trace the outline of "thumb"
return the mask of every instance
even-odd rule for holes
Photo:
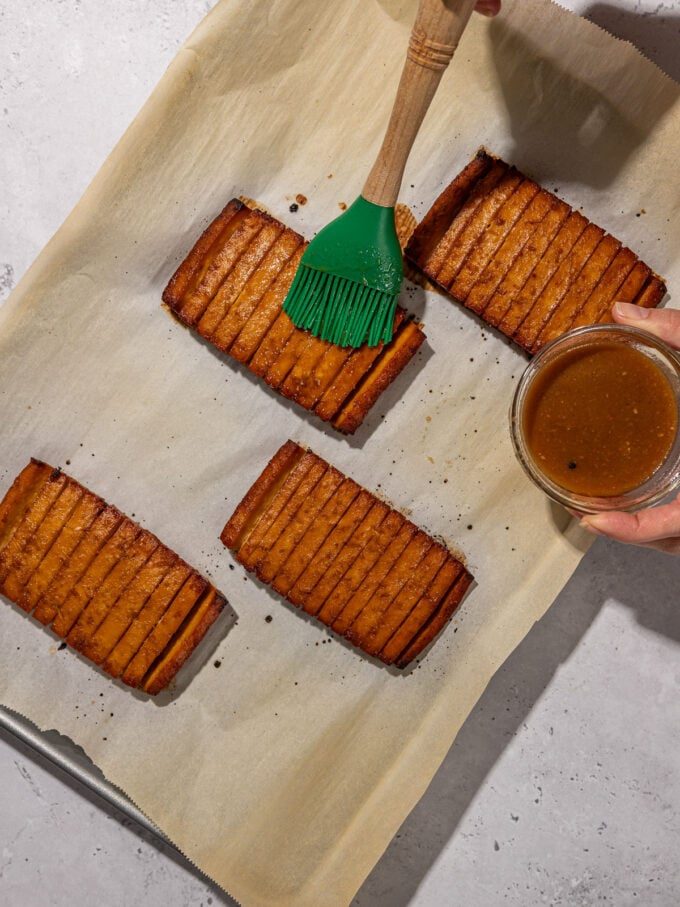
[[[587,529],[625,543],[644,545],[661,540],[680,537],[680,494],[672,502],[635,513],[605,512],[584,516],[580,524]]]
[[[628,303],[617,302],[612,309],[615,322],[647,331],[661,339],[676,349],[680,349],[680,310],[668,309],[651,309]]]
[[[475,7],[476,11],[477,12],[488,17],[492,17],[498,14],[500,10],[501,4],[500,0],[478,0]]]

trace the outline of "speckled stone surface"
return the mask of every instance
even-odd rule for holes
[[[356,897],[358,907],[532,907],[538,905],[677,907],[680,896],[680,560],[598,541],[554,606],[500,670],[468,720],[429,789]],[[21,3],[0,0],[0,295],[3,299],[71,208],[192,27],[213,4],[208,0],[26,0]],[[6,738],[0,739],[0,904],[7,907],[142,907],[193,907],[234,903],[172,852],[140,832]],[[606,3],[571,0],[566,5],[633,42],[676,78],[680,78],[680,3],[645,0]]]

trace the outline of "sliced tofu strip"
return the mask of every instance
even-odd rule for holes
[[[502,207],[519,187],[522,177],[514,168],[509,168],[495,187],[491,189],[475,210],[468,222],[457,237],[455,244],[451,247],[443,264],[437,275],[437,282],[450,290],[466,259],[480,239],[482,235]]]
[[[209,588],[202,599],[188,616],[178,632],[149,671],[141,683],[142,688],[151,695],[155,695],[168,685],[201,641],[207,631],[222,611],[226,601],[214,588]]]
[[[225,316],[213,332],[212,341],[220,350],[231,351],[232,345],[267,293],[272,289],[283,270],[301,244],[302,238],[296,233],[280,225],[281,229],[278,237]]]
[[[525,293],[527,283],[541,260],[561,230],[563,225],[571,213],[571,209],[563,203],[556,200],[545,218],[531,236],[483,309],[484,320],[511,336],[519,325],[530,308],[535,298],[528,289]]]
[[[496,253],[489,261],[469,289],[465,303],[467,307],[479,314],[484,311],[487,305],[515,264],[529,241],[544,223],[553,205],[552,197],[544,191],[539,191],[512,227]]]
[[[585,304],[589,296],[597,287],[620,248],[620,242],[607,234],[601,241],[558,306],[553,312],[534,343],[531,351],[535,352],[547,343],[569,330],[574,320]]]
[[[387,526],[383,525],[391,512],[388,506],[376,500],[353,534],[348,539],[327,571],[312,590],[303,604],[304,611],[317,617],[325,623],[330,623],[343,606],[354,587],[349,584],[357,577],[362,577],[378,557],[379,549],[375,540],[382,530],[381,538],[391,538],[401,524],[398,516],[393,518]],[[369,545],[373,554],[373,561],[365,552]]]
[[[363,520],[373,504],[374,499],[367,491],[361,490],[341,518],[336,526],[326,538],[321,547],[296,581],[288,593],[288,599],[294,604],[306,609],[313,591],[323,578],[327,576],[344,549],[346,544]]]
[[[290,599],[290,591],[303,572],[315,559],[324,543],[359,494],[360,487],[350,479],[344,478],[335,491],[327,500],[316,517],[312,521],[296,547],[273,578],[272,584],[277,591]]]
[[[82,490],[76,483],[70,484],[66,481],[61,492],[45,516],[36,532],[24,548],[20,560],[4,579],[4,593],[22,607],[24,588],[48,553],[56,538],[82,496]]]
[[[244,208],[232,221],[229,226],[227,242],[215,254],[194,290],[187,293],[182,299],[179,315],[184,322],[191,325],[197,324],[208,305],[234,268],[243,254],[264,226],[264,222],[257,212]]]
[[[423,561],[434,543],[425,532],[416,532],[379,586],[369,599],[345,632],[346,638],[370,654],[379,650],[383,647],[372,648],[372,639],[377,625],[382,623],[390,608],[412,578],[423,569]]]
[[[113,677],[119,677],[128,665],[171,604],[176,595],[193,572],[189,566],[179,560],[150,597],[134,620],[102,664],[103,669]]]
[[[498,161],[490,161],[488,171],[472,186],[467,198],[454,216],[447,230],[426,262],[426,274],[443,285],[440,275],[451,255],[452,249],[456,248],[463,232],[486,199],[508,172],[509,168],[505,163]]]
[[[4,549],[26,513],[53,471],[51,467],[44,463],[32,459],[14,481],[11,487],[0,504],[0,552]]]
[[[50,624],[60,611],[70,596],[76,585],[84,575],[100,551],[106,544],[122,523],[123,515],[114,508],[108,507],[102,502],[103,509],[96,517],[89,531],[83,535],[71,555],[63,564],[37,602],[33,616],[46,625]],[[67,626],[65,621],[61,626]]]
[[[20,523],[0,553],[0,591],[5,592],[5,582],[9,574],[20,565],[23,558],[27,557],[35,546],[35,537],[43,520],[60,494],[66,482],[66,476],[54,470],[48,477],[27,509]]]
[[[635,255],[630,249],[622,248],[610,264],[603,277],[588,298],[578,314],[571,324],[571,329],[594,324],[599,320],[600,315],[618,299],[618,293],[624,289],[627,279],[634,269],[637,259]]]
[[[304,454],[303,449],[293,442],[288,440],[270,461],[258,479],[238,506],[222,532],[221,539],[225,546],[238,549],[263,513],[270,507],[274,496],[279,490],[291,471],[300,461]]]
[[[90,640],[110,611],[115,608],[122,596],[158,546],[158,540],[149,533],[141,530],[126,548],[121,557],[109,572],[80,613],[67,638],[67,643],[88,657]]]
[[[124,518],[116,530],[103,546],[64,602],[59,608],[52,625],[53,631],[65,639],[83,611],[90,603],[110,573],[133,543],[140,531],[139,527]]]
[[[247,569],[253,570],[261,557],[276,540],[306,495],[321,475],[315,456],[306,452],[289,472],[271,502],[240,547],[238,553],[239,559]],[[310,479],[311,470],[316,466],[317,470]]]
[[[165,649],[187,616],[208,589],[208,583],[201,577],[194,573],[186,581],[179,592],[173,599],[170,605],[143,643],[122,674],[121,678],[124,683],[134,687],[140,686],[148,670]]]
[[[276,320],[281,313],[281,308],[293,279],[304,250],[304,245],[298,245],[293,255],[243,326],[229,349],[229,354],[242,363],[249,363],[254,356]]]
[[[118,598],[98,627],[85,643],[81,651],[96,664],[101,664],[110,653],[156,589],[178,560],[177,555],[160,544],[141,567]]]
[[[461,267],[450,286],[451,293],[458,298],[467,300],[472,288],[487,266],[498,253],[500,248],[512,229],[522,216],[531,202],[539,192],[539,187],[533,181],[520,179],[518,186],[500,207],[465,258]]]
[[[454,586],[438,609],[416,635],[412,641],[396,659],[395,664],[399,667],[404,668],[427,647],[437,636],[460,604],[472,581],[471,577],[467,572],[463,572],[457,580]]]
[[[426,337],[414,322],[406,322],[391,345],[383,350],[382,355],[354,392],[350,395],[332,421],[333,426],[339,430],[351,434],[359,427],[378,398],[410,361]]]
[[[491,168],[494,159],[482,149],[440,194],[418,229],[410,234],[405,251],[411,261],[420,262],[433,273],[440,267],[448,247],[442,240],[464,204],[472,194],[474,188]]]
[[[163,301],[172,308],[177,310],[181,308],[182,298],[201,281],[214,256],[214,251],[222,247],[244,215],[244,204],[233,198],[202,234],[189,255],[176,271],[163,294]]]
[[[272,583],[274,578],[292,554],[312,522],[316,519],[324,506],[340,485],[343,477],[337,470],[324,464],[319,464],[319,468],[323,471],[319,479],[309,491],[279,537],[258,563],[256,570],[258,576],[263,582]]]
[[[198,331],[206,338],[213,339],[213,334],[242,293],[247,290],[249,283],[283,231],[283,226],[277,222],[265,222],[262,228],[243,252],[233,268],[205,309],[197,324]]]
[[[408,577],[401,590],[385,610],[375,617],[372,627],[364,632],[362,648],[370,654],[379,657],[385,645],[419,603],[442,566],[447,559],[451,559],[447,550],[440,545],[433,543],[416,570]]]
[[[22,592],[19,604],[27,611],[32,611],[52,582],[59,571],[69,559],[86,532],[91,528],[96,518],[101,512],[105,505],[102,499],[84,490],[83,496],[66,522],[46,555]]]
[[[513,339],[527,350],[531,350],[543,327],[567,294],[601,241],[604,234],[600,227],[588,223],[583,232],[569,252],[560,263],[543,289],[515,334]]]
[[[381,660],[388,664],[393,664],[411,643],[416,635],[424,628],[445,598],[455,582],[465,569],[460,563],[449,557],[440,568],[426,592],[417,602],[406,618],[387,641],[378,655]]]

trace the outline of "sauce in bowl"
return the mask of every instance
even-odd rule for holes
[[[548,344],[529,363],[517,387],[511,411],[511,431],[517,457],[531,479],[550,497],[562,504],[584,512],[612,509],[632,510],[660,501],[680,483],[680,358],[663,342],[643,331],[611,324],[577,329]]]
[[[524,432],[528,448],[534,460],[552,481],[570,491],[589,496],[606,497],[623,494],[645,483],[666,460],[677,434],[678,414],[673,388],[664,374],[648,356],[631,346],[603,341],[567,351],[553,361],[536,377],[527,394],[524,411]]]

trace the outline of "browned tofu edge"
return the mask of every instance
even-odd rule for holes
[[[291,464],[298,461],[292,457],[296,450],[299,458],[306,452],[311,453],[325,468],[332,468],[325,460],[302,446],[289,440],[277,451],[255,481],[225,526],[220,537],[225,546],[231,549],[238,561],[238,546],[241,535],[248,527],[251,518],[262,512],[263,505],[273,489],[290,471]],[[463,569],[454,586],[440,603],[435,611],[415,633],[404,650],[394,662],[399,667],[404,667],[436,637],[462,599],[473,579],[469,571],[462,565]],[[440,544],[404,517],[405,524],[412,527],[415,533],[422,534],[435,543]],[[460,564],[459,560],[446,548],[449,555]],[[375,500],[380,500],[370,492],[366,491]],[[391,508],[392,513],[399,514],[395,508]],[[359,486],[361,491],[367,490]]]
[[[352,434],[361,423],[380,395],[398,375],[425,339],[422,326],[417,325],[419,340],[403,346],[394,360],[390,359],[392,346],[397,338],[397,333],[391,344],[387,345],[376,362],[370,366],[367,372],[352,390],[349,399],[355,400],[351,416],[339,414],[342,424],[336,426],[336,418],[317,415],[345,434]],[[182,315],[183,297],[192,280],[200,270],[214,245],[231,219],[237,212],[249,207],[238,199],[232,199],[218,216],[206,229],[196,242],[184,260],[176,270],[162,294],[162,300],[182,323],[190,323]],[[283,386],[276,386],[276,390],[283,396],[296,402],[309,412],[314,413],[314,406],[309,407],[299,403],[296,393],[287,392]],[[253,209],[264,222],[284,225],[271,215],[259,209]],[[263,377],[253,363],[260,346],[245,365],[250,371]],[[382,363],[379,370],[380,380],[372,383],[371,376],[378,363]],[[293,328],[294,334],[304,333],[297,328]],[[389,368],[383,360],[384,356],[389,361]],[[399,314],[404,317],[404,310],[399,308]],[[303,244],[303,237],[296,233]],[[196,325],[190,324],[198,333]]]
[[[495,161],[501,161],[499,157],[490,153],[484,148],[480,148],[473,158],[440,194],[435,200],[423,219],[414,230],[405,249],[405,258],[438,285],[441,289],[458,302],[465,305],[465,300],[457,297],[446,287],[441,285],[428,269],[427,260],[445,233],[457,213],[476,184],[486,173]],[[663,299],[667,290],[664,279],[652,271],[650,278],[632,303],[646,307],[657,307]],[[513,341],[531,355],[532,350],[517,337],[512,337]],[[548,193],[558,201],[563,201],[554,193]],[[484,321],[484,313],[478,316]],[[592,221],[587,222],[596,226]]]
[[[41,487],[46,477],[63,475],[69,484],[79,487],[87,495],[97,498],[95,494],[75,479],[39,460],[32,458],[28,465],[21,471],[0,501],[0,530],[9,535],[11,520],[17,526],[22,522],[33,489]],[[164,666],[161,677],[163,684],[157,678],[152,685],[154,695],[167,685],[181,667],[226,603],[226,598],[208,583],[208,590],[213,592],[214,596],[199,623],[191,623],[192,611],[182,627],[175,635],[156,661],[156,668],[163,659],[168,658],[168,665]],[[185,563],[157,538],[154,534],[142,529],[126,515],[122,519],[140,530],[145,536],[154,540],[160,548],[166,550],[178,558],[178,562]],[[187,639],[180,638],[184,627],[187,633]],[[118,512],[114,506],[105,504],[104,506]],[[173,655],[170,659],[170,647],[173,647]],[[194,573],[193,568],[188,568]]]

